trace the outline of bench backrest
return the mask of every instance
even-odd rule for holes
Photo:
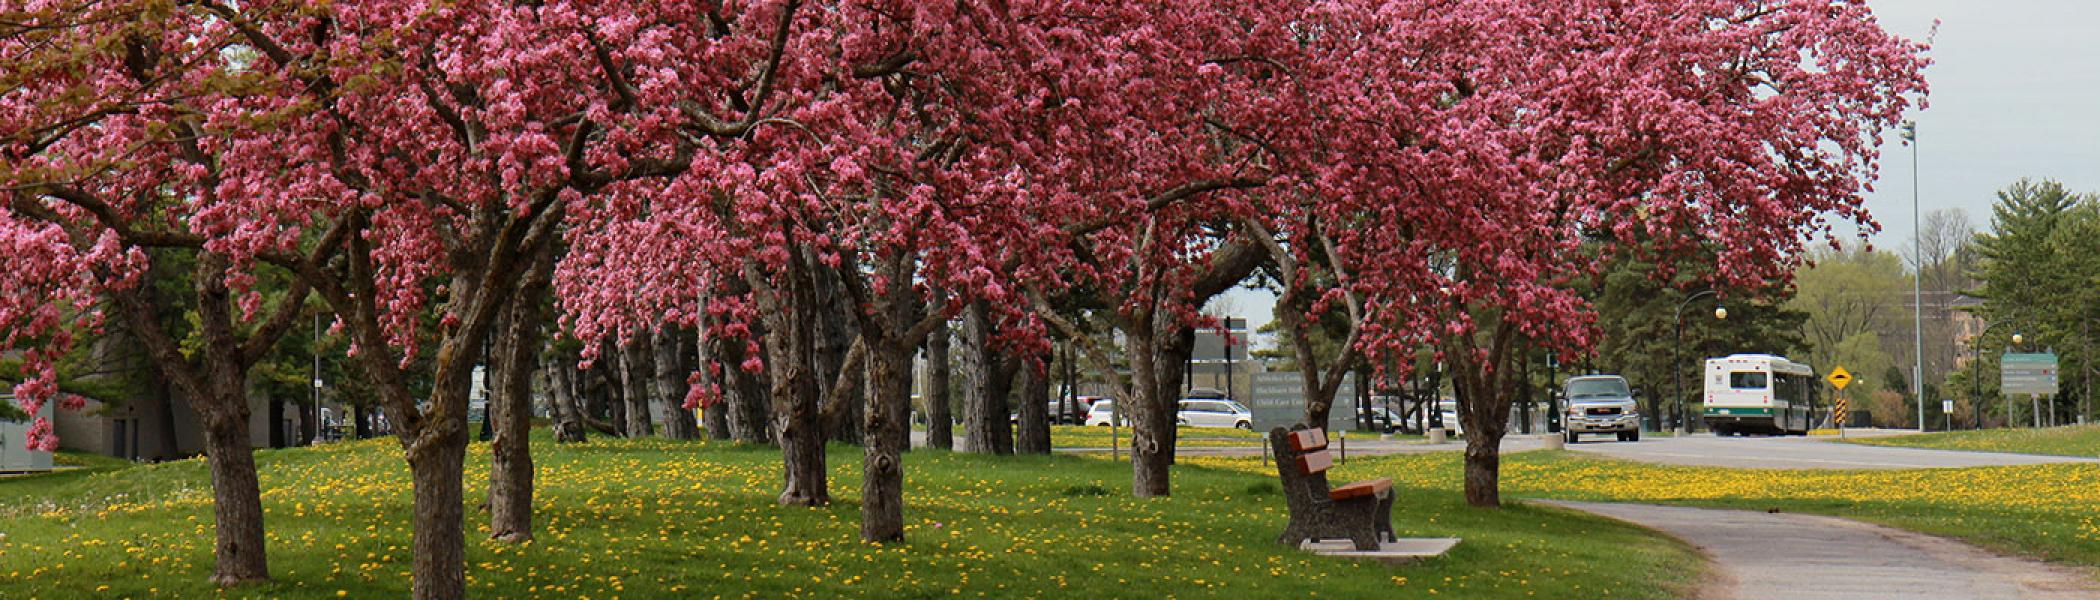
[[[1316,504],[1329,502],[1330,487],[1325,473],[1333,466],[1333,459],[1324,430],[1298,425],[1289,430],[1279,427],[1270,432],[1270,442],[1276,459],[1281,483],[1291,510],[1312,510]]]
[[[1324,472],[1333,466],[1333,454],[1327,450],[1328,442],[1323,429],[1314,428],[1291,431],[1287,435],[1287,439],[1292,450],[1296,455],[1297,464],[1305,472],[1309,474]]]

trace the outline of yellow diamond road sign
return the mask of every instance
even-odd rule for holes
[[[1843,390],[1853,379],[1852,375],[1845,369],[1841,366],[1837,366],[1827,375],[1826,380],[1832,385],[1839,390]]]

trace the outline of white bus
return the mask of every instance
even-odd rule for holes
[[[1814,417],[1815,372],[1811,367],[1778,356],[1754,354],[1740,354],[1706,360],[1703,417],[1708,427],[1722,436],[1756,433],[1806,435]]]

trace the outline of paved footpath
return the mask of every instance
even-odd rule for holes
[[[2100,580],[2090,573],[2020,558],[2000,556],[1960,542],[1839,518],[1813,515],[1629,504],[1534,501],[1594,513],[1656,529],[1692,544],[1710,556],[1718,577],[1702,590],[1701,600],[1788,598],[1796,600],[1911,599],[2067,600],[2100,598]]]

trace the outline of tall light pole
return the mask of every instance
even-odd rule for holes
[[[2016,423],[2013,417],[2013,405],[2010,394],[2001,389],[2001,395],[2004,399],[2007,424],[2007,428],[2016,428]],[[2010,338],[2011,342],[2010,351],[2016,351],[2018,347],[2024,340],[2023,334],[2016,331]],[[2002,380],[2003,362],[2001,357],[2001,378]]]
[[[1673,357],[1672,366],[1676,400],[1676,430],[1680,432],[1689,432],[1688,417],[1685,408],[1685,399],[1681,373],[1681,351],[1683,344],[1683,333],[1684,325],[1683,312],[1693,301],[1703,297],[1714,296],[1716,291],[1707,288],[1686,298],[1676,310],[1676,342],[1673,346]],[[1725,319],[1727,315],[1725,307],[1717,306],[1714,312],[1716,319]]]
[[[325,422],[321,417],[321,403],[323,383],[320,373],[321,362],[318,353],[320,349],[322,330],[321,314],[317,311],[314,316],[314,326],[311,377],[311,385],[313,394],[314,416],[314,436],[310,443],[316,445],[322,441]]]
[[[1913,161],[1913,228],[1914,274],[1913,280],[1914,296],[1914,349],[1915,367],[1912,378],[1914,400],[1917,405],[1917,424],[1920,432],[1926,431],[1925,406],[1926,400],[1922,393],[1923,372],[1922,337],[1922,303],[1923,249],[1921,241],[1921,210],[1918,163],[1918,145],[1916,139],[1916,124],[1911,121],[1904,121],[1901,136],[1912,149]]]

